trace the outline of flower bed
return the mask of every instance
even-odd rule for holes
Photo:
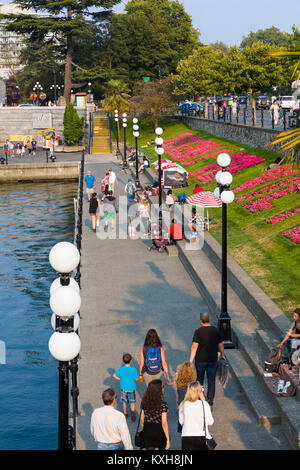
[[[256,201],[252,201],[244,205],[243,207],[250,212],[256,214],[262,211],[272,208],[272,206],[271,202],[277,199],[285,196],[296,190],[297,186],[298,185],[294,184],[293,185],[279,191],[275,191],[274,193],[263,196],[257,200]]]
[[[274,224],[280,222],[289,218],[299,213],[300,211],[300,207],[298,208],[292,209],[291,211],[287,211],[281,214],[274,216],[271,217],[267,219],[266,220],[265,222],[269,224]]]
[[[264,183],[267,183],[274,180],[287,176],[295,174],[300,174],[300,170],[296,170],[286,167],[280,167],[282,166],[275,168],[267,171],[258,177],[246,182],[233,190],[234,193],[240,192],[244,190],[249,189]]]
[[[257,165],[264,162],[264,158],[255,156],[256,155],[250,155],[246,153],[238,153],[231,155],[231,162],[227,170],[232,174],[239,172],[243,170],[252,166]],[[204,184],[214,181],[216,173],[220,170],[218,163],[213,164],[208,166],[190,173],[190,176],[196,176],[196,179],[200,181]]]
[[[225,147],[225,146],[209,140],[202,139],[196,135],[189,133],[184,133],[177,137],[165,141],[163,145],[166,154],[175,160],[182,162],[182,165],[187,166],[192,165],[198,161],[204,159],[208,159],[213,157],[221,152],[229,152],[234,151]]]
[[[272,185],[263,187],[262,189],[247,194],[239,197],[235,199],[236,204],[237,203],[257,198],[257,197],[266,193],[272,193],[286,186],[290,185],[294,185],[300,181],[300,174],[299,176],[289,177]]]
[[[292,229],[287,230],[282,233],[283,236],[289,239],[295,244],[299,244],[300,242],[300,226],[297,226]]]

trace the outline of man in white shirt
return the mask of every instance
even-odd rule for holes
[[[97,449],[100,450],[114,451],[121,450],[132,450],[132,446],[131,439],[126,420],[124,414],[115,409],[116,401],[116,395],[113,389],[109,388],[103,392],[102,397],[104,405],[103,407],[95,409],[92,414],[90,427],[91,433],[97,444]]]

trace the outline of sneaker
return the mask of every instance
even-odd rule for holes
[[[135,412],[131,412],[131,419],[134,423],[136,421],[136,417]]]

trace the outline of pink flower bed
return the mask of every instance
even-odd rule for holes
[[[198,161],[204,159],[208,159],[213,157],[221,152],[229,152],[234,150],[228,149],[224,146],[212,141],[202,139],[196,135],[189,133],[185,133],[173,138],[165,141],[163,145],[166,154],[175,160],[182,162],[182,165],[187,166],[192,165]]]
[[[269,170],[265,172],[261,175],[251,180],[246,182],[233,190],[234,193],[240,192],[244,190],[249,189],[264,183],[267,183],[274,180],[287,176],[295,174],[300,174],[300,170],[291,169],[287,167],[281,167],[280,165],[280,167]]]
[[[254,155],[250,155],[246,153],[238,153],[231,155],[231,162],[228,168],[229,172],[233,174],[241,171],[252,166],[257,165],[264,162],[264,159],[262,157],[258,157]],[[220,169],[219,165],[216,163],[208,166],[190,173],[190,176],[196,176],[196,179],[200,181],[204,184],[208,183],[215,180],[215,175]]]
[[[272,206],[271,202],[277,199],[285,196],[296,190],[297,186],[298,185],[294,184],[293,185],[286,188],[282,190],[276,191],[274,193],[263,196],[259,199],[255,201],[252,201],[244,205],[243,207],[250,212],[256,214],[262,211],[272,208]]]
[[[296,208],[289,211],[287,211],[281,214],[274,216],[271,217],[267,219],[266,220],[265,222],[269,224],[274,224],[280,222],[289,218],[295,215],[300,212],[300,208]]]
[[[300,226],[297,226],[292,229],[287,230],[282,233],[283,236],[290,239],[294,244],[299,244],[300,242]]]
[[[235,199],[236,204],[237,203],[257,198],[257,197],[266,193],[272,193],[279,189],[289,185],[294,185],[293,188],[300,180],[300,174],[299,176],[289,177],[272,185],[263,187],[262,189],[247,194],[239,197]]]

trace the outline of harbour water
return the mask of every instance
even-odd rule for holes
[[[60,241],[73,241],[74,231],[74,209],[73,200],[77,193],[77,183],[36,183],[0,185],[0,338],[2,349],[0,360],[0,450],[57,450],[58,380],[57,361],[49,354],[48,341],[53,331],[50,323],[51,313],[49,302],[49,290],[51,283],[57,276],[50,265],[48,257],[51,246]],[[3,346],[5,346],[5,357],[3,357]]]

